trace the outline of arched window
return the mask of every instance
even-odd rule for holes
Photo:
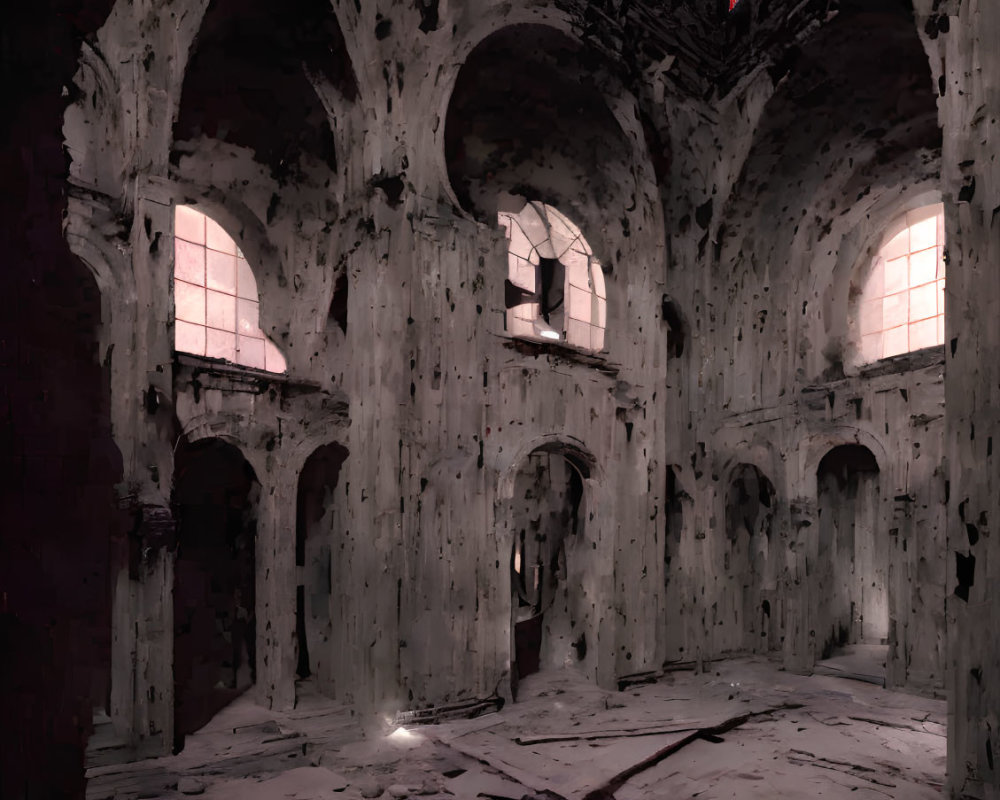
[[[945,268],[943,259],[944,239],[944,218],[943,205],[939,203],[913,210],[899,217],[887,231],[880,249],[874,260],[863,289],[858,309],[861,358],[865,363],[944,343]]]
[[[245,257],[234,241],[217,222],[192,207],[179,205],[175,209],[174,243],[175,348],[179,352],[220,359],[236,364],[277,373],[285,373],[287,366],[281,353],[259,328],[259,301],[255,277]]]
[[[530,201],[516,214],[499,212],[499,224],[505,229],[508,242],[508,279],[506,283],[506,329],[512,336],[541,341],[559,341],[595,353],[603,348],[606,322],[606,297],[604,276],[600,265],[578,227],[552,206]]]

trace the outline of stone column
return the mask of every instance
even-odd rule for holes
[[[272,469],[260,476],[262,483],[257,510],[257,531],[255,551],[255,574],[256,600],[255,609],[256,695],[260,705],[277,710],[294,708],[296,665],[296,583],[295,550],[296,477],[272,464]]]
[[[783,662],[786,670],[799,674],[810,674],[814,666],[816,645],[814,626],[815,616],[813,606],[815,602],[813,581],[808,569],[809,561],[815,561],[816,553],[815,541],[818,528],[817,506],[813,500],[800,498],[790,503],[791,522],[788,533],[784,576],[786,599],[785,636],[783,650]]]
[[[996,634],[1000,621],[1000,539],[993,533],[1000,519],[1000,480],[993,443],[1000,443],[1000,330],[996,318],[1000,297],[1000,48],[1000,3],[981,1],[930,3],[925,0],[917,6],[926,22],[919,27],[937,32],[926,44],[934,69],[941,69],[939,115],[943,127],[942,182],[946,213],[947,271],[945,348],[946,442],[949,476],[947,571],[946,607],[948,628],[947,687],[949,702],[948,749],[948,795],[954,798],[1000,798],[1000,639]]]
[[[126,506],[125,513],[132,523],[128,537],[128,563],[122,566],[115,580],[112,616],[112,674],[111,717],[116,732],[130,744],[137,757],[161,755],[169,752],[173,742],[173,571],[176,526],[170,509],[162,506],[133,503]]]

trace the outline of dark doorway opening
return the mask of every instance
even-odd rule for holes
[[[863,445],[842,445],[832,449],[820,462],[817,472],[819,518],[817,552],[819,595],[822,599],[816,610],[818,657],[832,669],[842,669],[857,677],[865,676],[875,683],[885,682],[885,662],[889,641],[889,602],[888,597],[889,537],[879,530],[880,508],[879,467],[873,453]]]
[[[771,553],[772,526],[775,514],[776,495],[773,483],[753,464],[739,464],[733,471],[726,499],[726,530],[729,547],[725,554],[725,569],[733,588],[732,604],[737,625],[733,629],[733,649],[764,653],[781,649],[783,634],[781,604],[783,599],[778,591],[776,553]]]
[[[568,582],[567,560],[574,558],[573,543],[581,536],[585,516],[583,512],[584,481],[589,475],[589,468],[580,460],[564,453],[538,450],[530,455],[515,477],[513,504],[511,509],[514,538],[511,553],[512,621],[514,661],[512,672],[512,693],[516,696],[518,680],[545,668],[562,666],[586,658],[586,635],[577,627],[573,605],[573,588]]]
[[[174,599],[175,753],[182,749],[185,736],[197,730],[255,681],[255,617],[254,554],[256,531],[255,516],[260,487],[253,470],[237,448],[216,438],[181,446],[175,462],[174,503],[177,522],[177,557],[175,562]]]
[[[297,676],[300,680],[315,677],[321,686],[327,686],[332,679],[328,671],[328,661],[326,657],[332,632],[331,606],[332,576],[333,495],[338,482],[341,468],[349,451],[337,442],[317,447],[305,462],[299,480],[297,495],[296,538],[296,632],[298,647]]]

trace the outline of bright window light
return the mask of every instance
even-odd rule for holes
[[[220,359],[240,365],[283,374],[288,367],[280,351],[264,334],[259,325],[259,299],[254,274],[242,252],[226,231],[208,216],[189,206],[178,205],[175,210],[174,251],[175,348],[179,352]]]
[[[514,299],[509,299],[506,317],[507,332],[516,337],[535,340],[565,341],[569,345],[592,352],[603,350],[606,321],[606,295],[604,277],[600,264],[578,227],[554,207],[541,203],[529,202],[516,214],[500,212],[497,218],[508,239],[508,292]]]
[[[944,245],[944,207],[940,203],[913,210],[898,218],[890,228],[867,276],[857,309],[861,357],[866,363],[912,351],[943,344],[944,340],[945,268],[943,255]]]

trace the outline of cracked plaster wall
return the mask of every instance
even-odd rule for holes
[[[574,39],[574,13],[543,6],[479,3],[437,7],[436,21],[422,7],[333,4],[357,93],[319,70],[306,73],[325,110],[336,153],[333,163],[305,154],[286,174],[225,133],[174,140],[188,63],[205,10],[204,3],[119,3],[84,54],[65,128],[72,161],[68,238],[97,276],[107,310],[102,346],[113,376],[112,425],[126,468],[121,493],[139,507],[168,508],[176,438],[222,437],[238,446],[262,482],[258,552],[258,694],[275,707],[293,703],[295,659],[295,502],[299,470],[316,447],[336,441],[349,451],[331,500],[331,637],[326,689],[340,698],[389,710],[505,691],[510,653],[509,541],[497,516],[528,453],[556,440],[587,454],[597,466],[586,488],[593,551],[588,672],[601,683],[675,659],[698,662],[746,648],[739,616],[727,613],[744,577],[726,566],[725,501],[735,465],[753,464],[776,490],[767,559],[774,573],[776,638],[788,668],[807,671],[818,656],[818,465],[837,444],[862,443],[879,461],[875,533],[888,539],[889,685],[938,692],[945,670],[944,606],[955,564],[943,560],[948,497],[964,497],[962,525],[994,513],[989,479],[975,474],[992,427],[988,354],[996,344],[973,320],[989,318],[990,282],[976,272],[990,262],[992,169],[975,160],[990,147],[997,66],[978,31],[1000,31],[996,11],[971,1],[917,5],[916,20],[885,2],[867,10],[853,5],[803,34],[791,61],[754,68],[723,97],[693,96],[671,79],[669,59],[627,90],[609,66],[562,61],[560,81],[586,80],[588,99],[609,111],[592,141],[568,134],[544,140],[526,158],[485,173],[473,162],[446,159],[445,128],[459,67],[490,34],[512,24],[543,24]],[[517,190],[526,185],[575,214],[609,270],[609,341],[599,364],[536,347],[511,347],[502,332],[505,253],[488,209],[492,189]],[[172,358],[170,290],[172,203],[197,203],[234,233],[256,269],[263,327],[289,359],[289,378],[243,377]],[[876,371],[859,369],[852,348],[849,302],[885,224],[906,208],[940,196],[946,201],[950,264],[971,265],[949,273],[948,341],[969,342],[945,354],[936,351]],[[170,740],[170,549],[150,547],[141,576],[120,573],[115,586],[115,721],[155,752]],[[992,797],[989,643],[968,650],[973,624],[951,596],[952,785],[974,797]],[[664,575],[668,464],[683,492],[683,526]],[[660,302],[665,293],[676,303],[687,328],[684,352],[669,359]],[[328,313],[338,279],[348,288],[346,332]],[[497,123],[472,102],[476,134],[488,141]],[[975,554],[991,546],[984,536],[948,547]],[[549,163],[582,165],[581,175],[544,173]],[[482,195],[461,191],[455,176],[473,176]],[[609,169],[612,179],[592,187],[589,167]],[[486,63],[519,56],[508,41]],[[988,604],[981,576],[969,595]]]
[[[126,459],[124,487],[141,507],[170,509],[173,453],[179,440],[221,439],[239,448],[262,484],[257,516],[257,695],[264,704],[284,708],[294,703],[296,489],[303,463],[318,446],[335,443],[348,449],[325,523],[331,561],[330,635],[319,677],[325,690],[342,699],[389,711],[508,691],[510,648],[509,540],[497,515],[500,486],[539,445],[569,443],[597,465],[587,487],[592,568],[581,579],[588,587],[588,673],[606,685],[618,674],[655,667],[658,656],[657,622],[644,613],[653,582],[642,579],[643,563],[661,561],[657,531],[647,532],[662,483],[662,405],[655,398],[666,360],[664,343],[656,335],[663,257],[656,188],[628,96],[590,87],[591,102],[608,102],[604,132],[630,165],[629,190],[606,188],[598,206],[578,177],[539,188],[580,217],[610,270],[608,350],[598,362],[553,350],[512,347],[503,333],[504,247],[497,225],[453,207],[444,171],[443,123],[458,65],[453,58],[512,21],[569,28],[561,15],[540,8],[514,13],[502,5],[454,11],[453,21],[412,37],[420,18],[415,9],[334,8],[357,85],[356,96],[317,72],[308,76],[324,103],[336,151],[334,167],[305,151],[296,164],[269,164],[246,144],[249,111],[212,135],[185,123],[185,101],[210,102],[212,91],[185,72],[197,60],[204,4],[170,5],[117,5],[86,54],[64,130],[73,159],[68,237],[98,275],[110,312],[102,343],[114,377],[112,424]],[[172,209],[176,203],[194,204],[232,232],[254,267],[262,300],[260,324],[289,360],[287,378],[243,373],[171,354]],[[162,752],[172,739],[171,547],[149,541],[141,571],[116,578],[113,719],[139,751]],[[559,150],[578,161],[595,158],[595,143],[542,142],[541,167]],[[347,293],[346,327],[328,313],[339,278]]]
[[[723,535],[727,491],[737,463],[752,463],[775,485],[776,499],[767,567],[776,571],[774,604],[786,668],[808,671],[823,652],[821,577],[830,565],[820,563],[817,470],[821,457],[838,444],[862,443],[879,458],[880,496],[873,533],[889,545],[890,657],[886,672],[890,685],[940,692],[944,681],[945,503],[943,354],[940,350],[872,371],[857,364],[851,319],[853,292],[879,244],[880,230],[903,210],[939,197],[940,141],[932,75],[914,20],[898,10],[854,8],[849,5],[799,42],[789,65],[762,65],[724,99],[696,110],[681,107],[672,130],[675,159],[666,201],[669,238],[668,290],[690,324],[690,346],[668,366],[668,461],[676,463],[692,506],[675,563],[683,586],[680,613],[664,626],[668,658],[699,661],[735,649],[745,631],[734,596],[755,582],[746,559],[734,566]]]
[[[1000,776],[995,769],[998,696],[997,640],[992,634],[996,617],[996,545],[990,531],[998,506],[992,442],[997,430],[997,395],[996,354],[999,345],[995,309],[1000,242],[997,210],[1000,206],[1000,165],[997,158],[1000,111],[1000,53],[994,45],[1000,32],[1000,7],[982,2],[919,3],[928,48],[939,82],[939,111],[944,134],[943,173],[946,201],[946,229],[949,245],[949,310],[946,322],[946,449],[949,472],[948,541],[945,555],[948,595],[949,791],[952,797],[1000,798]]]

